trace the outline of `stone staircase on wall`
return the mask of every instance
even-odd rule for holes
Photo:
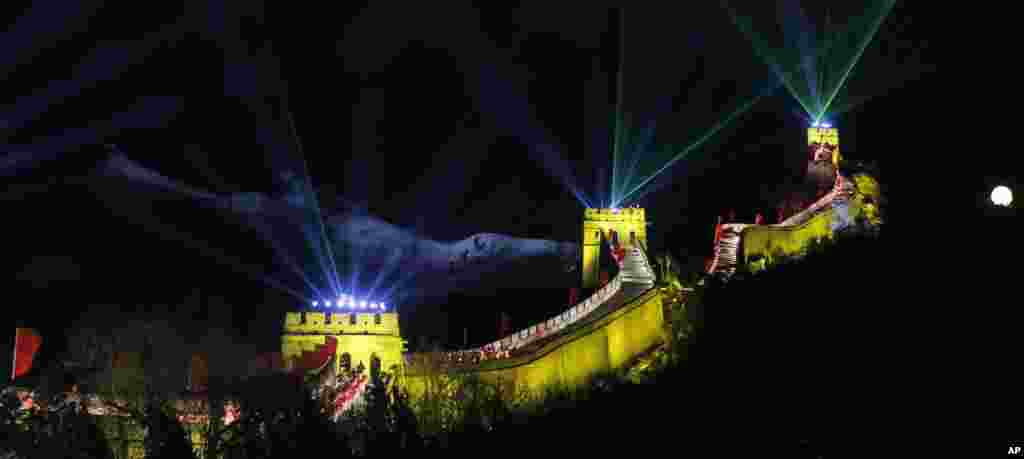
[[[708,272],[713,273],[719,272],[721,273],[732,274],[736,271],[738,259],[738,251],[740,243],[740,234],[747,224],[722,224],[721,235],[718,245],[715,249],[714,259]]]

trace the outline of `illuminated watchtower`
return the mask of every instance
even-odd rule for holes
[[[840,159],[838,130],[829,124],[817,124],[808,128],[807,135],[807,139],[810,155],[809,161],[830,161],[835,168],[838,168]]]
[[[282,339],[281,355],[284,361],[288,362],[300,356],[304,351],[313,352],[326,343],[328,336],[336,337],[338,345],[334,363],[336,371],[347,364],[354,368],[361,363],[369,370],[375,364],[375,359],[379,359],[380,368],[388,372],[394,365],[401,369],[403,365],[402,357],[405,342],[401,337],[397,312],[387,309],[383,303],[371,303],[341,300],[333,308],[331,303],[314,303],[314,310],[286,313]]]
[[[814,200],[821,198],[839,182],[839,163],[840,159],[838,135],[837,130],[827,123],[816,123],[807,130],[808,158],[805,180],[807,184],[813,186],[815,190]]]
[[[602,238],[606,238],[610,241],[616,242],[621,246],[628,249],[641,242],[646,246],[646,229],[645,210],[641,208],[605,209],[589,209],[585,209],[581,242],[582,266],[582,288],[593,288],[598,286],[598,274],[600,270],[600,247]]]

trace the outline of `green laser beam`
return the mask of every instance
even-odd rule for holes
[[[735,118],[749,110],[752,106],[764,96],[764,93],[758,95],[736,110],[735,110],[724,120],[718,123],[700,138],[696,141],[677,154],[664,165],[646,178],[629,192],[622,197],[623,202],[633,194],[674,164],[688,155],[694,150],[704,144],[709,139],[734,120]]]
[[[748,21],[742,21],[738,13],[723,1],[725,7],[734,23],[740,30],[750,40],[757,55],[770,67],[775,71],[782,83],[809,115],[815,113],[801,95],[796,89],[789,76],[782,66],[777,60],[770,56],[757,38]]]
[[[833,101],[840,88],[844,85],[852,70],[862,55],[867,46],[872,40],[884,19],[888,16],[895,4],[895,0],[888,0],[883,7],[883,11],[876,19],[871,27],[871,31],[866,35],[859,45],[854,58],[850,60],[842,74],[839,81],[834,87],[831,94],[826,101],[820,116],[823,116]]]
[[[619,59],[616,78],[616,107],[615,111],[616,123],[613,135],[613,149],[612,182],[611,187],[613,196],[618,188],[618,182],[617,178],[621,144],[623,91],[623,71],[625,64],[624,25],[624,8],[621,7],[619,17]]]
[[[821,39],[813,53],[814,69],[802,68],[805,74],[810,70],[817,77],[806,95],[797,89],[799,85],[794,76],[802,70],[799,64],[794,70],[786,58],[769,52],[772,47],[754,31],[752,21],[723,0],[723,4],[733,22],[750,41],[756,53],[777,75],[781,82],[814,121],[821,121],[829,112],[836,98],[847,82],[853,70],[863,55],[864,51],[895,4],[895,0],[885,0],[880,9],[871,9],[878,14],[862,15],[868,19],[852,24],[845,28],[835,27],[831,16],[827,10]],[[837,58],[842,44],[857,36],[861,36],[850,59]],[[832,62],[840,63],[836,67],[838,79],[828,78]],[[860,27],[867,22],[867,27]]]
[[[612,175],[611,190],[612,195],[616,194],[622,186],[622,173],[623,165],[627,160],[623,157],[627,155],[623,150],[622,142],[620,138],[627,129],[624,125],[625,124],[624,115],[619,112],[617,107],[614,117],[614,127],[611,147],[613,152],[611,175]]]
[[[627,185],[632,182],[632,181],[636,175],[637,170],[637,166],[639,165],[641,157],[639,155],[631,162],[627,176],[624,182]],[[615,200],[617,206],[622,204],[625,200],[625,196]],[[618,195],[622,196],[622,194]]]
[[[640,154],[636,154],[630,164],[626,176],[624,180],[624,184],[627,185],[633,180],[636,174],[637,168],[640,162],[641,156]],[[618,199],[619,202],[622,202],[622,199]]]
[[[630,131],[628,120],[624,129],[623,141],[626,145],[623,149],[623,155],[630,159],[619,159],[620,166],[626,165],[624,174],[619,170],[620,185],[612,197],[614,202],[622,203],[627,192],[634,182],[636,176],[646,177],[646,172],[652,169],[647,165],[654,162],[656,166],[674,155],[669,146],[657,149],[647,147],[653,142],[653,126],[647,126],[646,133],[638,137],[625,135]],[[709,88],[715,84],[711,80],[706,80],[690,88],[688,94],[693,93],[701,94],[713,91]],[[643,161],[653,159],[647,153],[654,154],[653,161]],[[634,145],[634,149],[630,150],[628,145]],[[642,163],[645,167],[641,168]]]
[[[634,151],[631,160],[627,169],[623,183],[625,185],[632,183],[633,179],[637,175],[638,167],[642,159],[644,159],[644,153],[641,151]],[[624,200],[621,198],[616,198],[615,201],[621,204]],[[650,139],[649,138],[641,144],[641,146],[649,143]],[[625,190],[621,190],[616,196],[621,196]],[[666,157],[672,154],[671,153],[665,154],[662,152]],[[646,136],[650,136],[650,130]]]

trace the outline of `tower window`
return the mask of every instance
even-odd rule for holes
[[[353,314],[350,314],[350,325],[356,325],[357,321],[357,317],[355,313],[351,313]]]
[[[377,325],[381,325],[381,314],[378,313],[374,315],[374,324]]]
[[[306,313],[304,312],[300,312],[300,324],[306,324],[307,322]]]
[[[332,317],[333,313],[331,312],[327,312],[325,316],[325,324],[331,324],[332,322]]]

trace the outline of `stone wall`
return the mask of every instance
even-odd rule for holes
[[[666,341],[665,321],[661,294],[657,289],[651,289],[619,309],[577,331],[554,340],[532,354],[505,359],[484,362],[468,371],[477,375],[484,381],[514,388],[517,393],[524,390],[534,393],[542,393],[547,387],[560,386],[576,387],[587,383],[589,379],[599,374],[620,369],[636,356]],[[412,397],[420,397],[425,389],[425,376],[415,368],[408,368],[404,384]]]

